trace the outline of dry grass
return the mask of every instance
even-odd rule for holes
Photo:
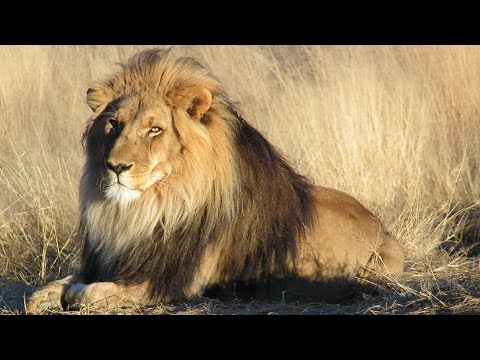
[[[206,63],[224,84],[234,100],[238,100],[244,115],[290,158],[300,171],[309,175],[319,184],[350,192],[379,216],[401,241],[407,252],[407,272],[400,281],[372,292],[362,293],[342,305],[221,302],[205,298],[201,301],[124,311],[123,313],[228,314],[395,314],[472,313],[480,310],[480,268],[475,253],[462,246],[462,236],[480,199],[480,137],[476,132],[480,111],[480,47],[474,46],[197,46],[175,47],[175,53],[191,55]],[[10,46],[0,48],[0,212],[0,301],[1,313],[22,313],[23,293],[29,294],[31,287],[62,276],[77,267],[76,227],[77,223],[77,190],[83,157],[80,140],[89,111],[84,101],[88,82],[111,72],[116,64],[145,46]],[[478,244],[476,232],[469,230],[469,247]],[[87,308],[80,313],[91,313]]]

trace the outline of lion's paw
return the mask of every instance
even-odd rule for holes
[[[87,307],[90,309],[107,309],[114,308],[120,305],[121,303],[115,293],[117,287],[114,283],[106,282],[99,282],[86,285],[79,283],[71,285],[65,292],[65,301],[71,309],[77,309],[80,307]]]
[[[71,283],[80,281],[81,277],[77,275],[71,275],[62,279],[54,281],[34,292],[26,305],[26,314],[39,314],[47,310],[64,310],[63,297],[66,289]]]
[[[38,314],[43,312],[47,310],[63,310],[61,299],[64,288],[64,284],[51,284],[33,293],[26,306],[26,314]]]
[[[64,299],[69,309],[76,309],[83,305],[88,305],[85,300],[85,290],[88,285],[80,283],[70,285],[66,290]]]

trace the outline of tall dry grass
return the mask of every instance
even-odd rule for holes
[[[224,84],[233,99],[239,102],[245,118],[255,125],[303,172],[315,179],[316,183],[351,193],[377,214],[398,237],[407,251],[407,281],[396,290],[404,294],[433,294],[439,277],[454,278],[453,269],[473,269],[472,262],[461,253],[445,252],[441,244],[459,241],[468,209],[477,204],[480,196],[480,137],[476,132],[480,111],[480,46],[179,46],[174,49],[174,54],[194,56],[209,67]],[[115,70],[115,63],[122,61],[146,46],[2,46],[0,50],[0,230],[0,277],[16,279],[32,284],[59,277],[76,266],[77,189],[83,158],[80,140],[89,110],[84,101],[88,83]]]

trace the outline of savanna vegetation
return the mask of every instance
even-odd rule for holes
[[[193,56],[208,66],[221,81],[246,118],[286,155],[299,171],[311,177],[317,184],[335,188],[352,194],[375,213],[397,237],[406,250],[407,262],[406,273],[402,278],[372,292],[362,293],[342,304],[301,303],[225,302],[206,298],[193,302],[141,309],[128,309],[126,313],[235,314],[285,313],[292,314],[402,314],[471,313],[480,311],[480,231],[480,213],[476,211],[480,196],[480,136],[477,130],[480,117],[480,46],[180,46],[173,49],[174,54]],[[81,138],[90,110],[84,101],[88,83],[112,72],[117,64],[147,46],[0,46],[0,314],[24,313],[24,301],[35,287],[74,271],[78,263],[77,214],[79,181],[83,160]]]

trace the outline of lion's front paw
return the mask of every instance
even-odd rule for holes
[[[70,309],[78,309],[82,307],[86,307],[92,309],[100,309],[109,308],[109,302],[107,301],[108,295],[107,293],[110,283],[98,283],[86,284],[76,283],[78,284],[73,284],[66,290],[65,297],[65,301],[68,305]]]
[[[38,314],[43,312],[46,310],[64,310],[63,298],[67,286],[73,282],[81,281],[82,277],[78,275],[71,275],[62,279],[51,282],[46,286],[34,292],[30,298],[26,306],[26,314]]]
[[[58,284],[53,284],[45,287],[35,292],[31,297],[28,302],[26,306],[26,310],[27,314],[38,314],[43,312],[46,310],[63,310],[61,299],[64,289],[64,285]]]
[[[67,304],[69,309],[73,309],[86,308],[94,310],[109,310],[132,305],[132,299],[127,295],[129,295],[124,286],[118,285],[112,282],[95,282],[97,283],[86,284],[78,283],[70,285],[65,293],[64,299]]]
[[[88,305],[88,301],[85,295],[87,286],[89,285],[80,283],[76,283],[69,286],[66,290],[64,299],[69,309],[77,309],[82,306]]]

